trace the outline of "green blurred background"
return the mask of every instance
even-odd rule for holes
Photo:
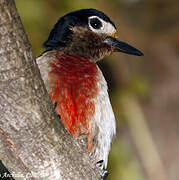
[[[112,145],[112,149],[110,153],[108,169],[110,173],[108,180],[179,180],[179,139],[179,79],[179,1],[175,0],[84,0],[76,0],[72,1],[68,0],[17,0],[16,4],[27,34],[32,45],[33,51],[36,57],[43,52],[42,44],[47,38],[52,27],[61,16],[71,11],[84,8],[94,8],[102,11],[110,17],[115,23],[118,29],[118,35],[120,39],[130,44],[144,52],[145,57],[137,57],[119,53],[106,58],[102,61],[99,64],[109,85],[109,92],[117,123],[117,135]]]

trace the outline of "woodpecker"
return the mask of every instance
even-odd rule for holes
[[[39,67],[41,75],[53,104],[57,104],[55,109],[65,127],[72,136],[86,146],[93,158],[98,162],[104,162],[104,167],[106,168],[111,141],[116,132],[115,118],[109,98],[107,84],[103,75],[96,62],[100,60],[114,52],[121,52],[134,55],[141,56],[144,54],[128,44],[117,39],[117,32],[115,24],[104,13],[94,9],[83,9],[69,13],[60,18],[51,31],[47,40],[44,44],[46,51],[41,56],[37,58],[37,63]]]

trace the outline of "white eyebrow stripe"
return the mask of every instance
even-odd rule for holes
[[[90,19],[89,20],[93,18],[95,18],[99,19],[102,23],[102,25],[103,25],[101,29],[95,29],[89,24],[91,23],[88,23],[89,27],[93,32],[107,34],[108,35],[112,35],[116,33],[116,28],[109,22],[104,21],[104,20],[97,16],[92,16],[88,18]]]

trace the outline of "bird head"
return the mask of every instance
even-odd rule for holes
[[[138,50],[130,45],[117,39],[117,32],[115,24],[111,21],[109,17],[104,14],[104,13],[94,9],[84,9],[72,12],[60,18],[50,33],[48,40],[44,43],[44,47],[50,50],[55,49],[65,54],[73,54],[81,56],[86,56],[91,60],[96,62],[104,57],[109,55],[113,52],[121,52],[138,56],[142,56],[144,54]]]

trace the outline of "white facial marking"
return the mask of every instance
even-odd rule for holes
[[[92,16],[88,18],[88,23],[90,30],[94,32],[109,35],[107,36],[114,35],[116,32],[116,28],[109,22],[107,22],[97,16]],[[96,28],[92,27],[91,21],[92,19],[96,19],[99,20],[102,26],[100,28]]]

